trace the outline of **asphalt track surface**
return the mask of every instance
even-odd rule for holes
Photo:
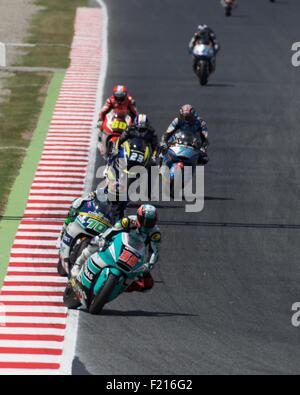
[[[101,316],[91,316],[84,312],[80,314],[77,356],[73,366],[73,374],[271,374],[300,373],[300,331],[291,325],[291,305],[300,300],[299,288],[300,190],[299,176],[300,138],[300,70],[291,66],[291,46],[299,37],[300,2],[296,0],[279,1],[274,4],[261,0],[241,1],[232,18],[226,20],[218,0],[108,0],[107,4],[109,13],[109,70],[106,85],[107,96],[115,83],[126,83],[138,101],[140,111],[148,112],[157,131],[164,131],[182,103],[191,102],[208,122],[210,137],[210,161],[205,174],[205,210],[198,214],[186,214],[181,207],[169,208],[164,205],[160,209],[163,237],[160,262],[154,272],[156,287],[147,294],[126,294],[107,306]],[[218,58],[217,71],[207,88],[200,87],[191,69],[191,59],[187,52],[187,44],[198,23],[208,23],[215,31],[223,46]]]

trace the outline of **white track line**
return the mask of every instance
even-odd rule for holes
[[[97,0],[103,11],[103,16],[102,23],[103,21],[102,40],[102,65],[98,81],[97,98],[96,102],[97,104],[94,115],[93,122],[94,126],[96,124],[99,116],[101,103],[103,102],[104,96],[104,89],[108,66],[108,11],[105,3],[101,0]],[[67,329],[65,339],[65,344],[64,348],[63,361],[61,365],[60,374],[72,374],[72,365],[76,350],[76,346],[78,330],[79,312],[77,311],[72,311],[67,320]],[[85,192],[90,192],[93,182],[96,160],[98,134],[95,129],[93,135],[91,145],[90,158],[85,185]]]

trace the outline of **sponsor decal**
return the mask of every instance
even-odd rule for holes
[[[70,247],[71,244],[73,239],[66,231],[63,237],[63,243],[69,247]]]
[[[84,273],[84,275],[88,281],[92,283],[94,279],[95,275],[89,268],[88,265],[85,265],[83,275]]]

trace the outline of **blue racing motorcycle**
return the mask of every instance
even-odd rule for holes
[[[183,186],[184,178],[184,168],[188,166],[192,167],[192,175],[194,170],[198,163],[200,154],[200,149],[195,137],[192,132],[182,131],[178,131],[172,138],[168,149],[164,156],[162,161],[162,165],[160,171],[160,175],[162,176],[163,182],[170,183],[170,189],[171,197],[174,198],[175,183],[176,177],[180,176],[182,184]]]

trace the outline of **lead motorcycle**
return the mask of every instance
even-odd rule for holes
[[[236,8],[236,0],[221,0],[221,3],[224,8],[226,17],[230,17],[232,15],[232,11],[235,6]]]
[[[192,51],[196,64],[196,73],[199,79],[199,81],[202,86],[207,85],[210,74],[213,73],[214,69],[213,65],[215,54],[214,50],[210,44],[205,42],[202,40],[198,40],[195,45]]]
[[[70,223],[64,231],[60,241],[59,254],[59,258],[57,270],[60,275],[69,277],[72,269],[77,259],[81,254],[84,249],[88,246],[93,238],[102,234],[109,228],[113,226],[114,220],[110,214],[105,212],[100,203],[97,204],[92,201],[87,201],[84,205],[74,222]]]
[[[147,269],[145,265],[146,249],[145,243],[131,236],[126,232],[122,232],[111,239],[105,247],[100,248],[98,252],[92,255],[84,264],[77,278],[72,278],[68,284],[64,294],[64,303],[67,308],[74,309],[82,305],[87,308],[91,314],[99,314],[105,305],[115,299],[125,291],[133,281],[144,275]]]

